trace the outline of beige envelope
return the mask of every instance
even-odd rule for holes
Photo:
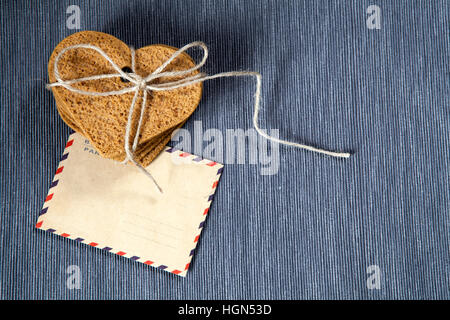
[[[77,132],[70,136],[36,226],[37,228],[123,256],[181,276],[185,276],[204,223],[223,168],[222,164],[167,147],[147,168],[162,188],[164,193],[159,193],[152,181],[132,164],[126,165],[99,156],[88,140]]]

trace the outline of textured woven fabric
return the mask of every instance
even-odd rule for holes
[[[1,1],[1,156],[0,297],[4,299],[217,299],[387,299],[449,299],[450,158],[449,83],[449,1],[198,1],[72,1]],[[47,61],[56,44],[74,31],[66,27],[67,7],[74,4],[81,8],[81,29],[107,32],[138,48],[155,42],[179,47],[196,39],[209,44],[211,54],[205,71],[211,73],[236,70],[256,70],[263,75],[261,128],[278,128],[282,138],[337,150],[350,150],[355,154],[347,160],[334,159],[309,152],[280,146],[281,164],[277,175],[261,176],[258,164],[226,165],[190,270],[185,279],[33,228],[53,177],[70,130],[58,116],[52,94],[43,87],[48,80]],[[221,130],[251,127],[254,80],[230,78],[206,82],[202,103],[184,127],[192,132],[195,121],[202,121],[203,129],[214,128]],[[366,9],[371,3],[381,7],[381,30],[368,30]],[[81,289],[69,290],[66,285],[70,265],[79,266],[82,278]],[[367,283],[369,265],[378,265],[381,271],[381,289],[368,290]]]

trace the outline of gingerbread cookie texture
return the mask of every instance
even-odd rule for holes
[[[89,96],[73,92],[63,87],[52,87],[58,111],[62,119],[74,130],[86,137],[103,157],[121,161],[125,158],[124,145],[125,131],[134,92],[119,95],[101,96]],[[168,142],[173,131],[183,125],[199,104],[202,93],[202,83],[197,83],[186,87],[165,91],[156,91],[148,92],[146,107],[135,157],[141,164],[148,165],[164,147]],[[50,57],[48,67],[50,84],[55,82],[54,69],[55,59],[64,48],[79,44],[90,44],[100,48],[122,69],[131,68],[131,53],[129,47],[117,38],[104,33],[92,31],[82,31],[67,37],[57,45]],[[106,59],[93,49],[77,48],[64,53],[59,60],[58,68],[61,79],[70,80],[96,75],[117,73]],[[165,45],[151,45],[135,50],[136,73],[143,77],[149,75],[166,61],[178,49]],[[119,77],[112,78],[74,83],[73,87],[86,91],[95,92],[117,91],[134,85]],[[194,67],[195,63],[189,55],[182,53],[168,65],[164,71],[175,71],[184,70]],[[142,92],[139,94],[132,119],[131,141],[133,141],[139,119],[142,101]],[[160,83],[179,80],[175,77],[156,78],[153,83]],[[197,71],[187,76],[196,75]]]

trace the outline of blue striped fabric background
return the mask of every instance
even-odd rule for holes
[[[450,299],[449,234],[450,190],[449,186],[450,134],[449,1],[198,1],[9,1],[1,0],[1,157],[0,298],[6,299],[346,299]],[[47,79],[47,61],[56,44],[74,31],[66,28],[66,8],[76,3],[81,8],[81,30],[95,30],[109,33],[138,48],[153,43],[163,43],[178,47],[197,39],[209,44],[211,54],[204,71],[211,73],[235,70],[256,70],[263,74],[262,128],[279,128],[281,138],[312,144],[319,147],[353,151],[354,155],[348,160],[339,160],[280,146],[281,165],[278,175],[260,176],[258,165],[226,165],[190,271],[184,279],[33,228],[70,130],[58,116],[52,94],[44,88]],[[211,81],[205,84],[204,99],[185,127],[192,132],[194,121],[201,120],[204,129],[217,128],[221,130],[251,127],[254,80],[237,78]],[[379,5],[382,13],[381,30],[368,30],[366,8],[372,4]],[[66,285],[69,265],[79,266],[82,278],[81,290],[69,290]],[[378,265],[381,271],[381,289],[369,290],[366,285],[369,265]]]

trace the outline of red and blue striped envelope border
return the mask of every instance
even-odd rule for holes
[[[35,227],[42,230],[67,238],[71,239],[77,242],[86,244],[93,247],[131,259],[131,260],[143,263],[164,271],[170,272],[177,275],[185,275],[188,270],[203,228],[221,175],[223,170],[223,165],[210,160],[205,159],[180,150],[168,147],[163,151],[170,153],[174,156],[178,156],[210,167],[217,167],[217,173],[216,178],[211,187],[211,193],[208,198],[208,204],[203,211],[203,220],[198,227],[198,234],[193,240],[192,249],[187,260],[184,270],[174,269],[169,266],[160,264],[160,265],[150,260],[143,259],[140,257],[123,251],[118,248],[112,248],[108,246],[104,246],[95,242],[89,242],[84,239],[68,233],[50,228],[46,229],[42,229],[43,222],[45,218],[45,215],[51,205],[51,201],[57,192],[57,185],[64,171],[64,161],[67,160],[70,154],[70,149],[74,142],[73,133],[67,142],[62,156],[54,177],[53,181],[50,186],[49,191],[45,199],[44,204]]]

